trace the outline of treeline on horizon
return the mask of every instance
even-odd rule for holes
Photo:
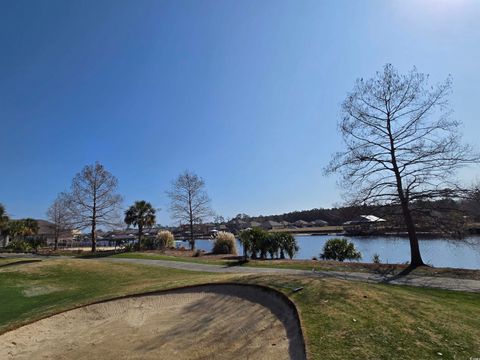
[[[316,208],[308,210],[295,211],[276,215],[263,215],[251,217],[240,213],[236,218],[247,218],[252,221],[262,222],[270,220],[278,222],[285,221],[293,223],[299,220],[308,221],[323,220],[332,226],[339,226],[346,222],[351,220],[360,215],[374,215],[385,219],[395,224],[401,225],[401,206],[394,204],[388,205],[350,205],[341,207],[327,208]],[[465,200],[446,199],[428,202],[424,201],[415,203],[412,208],[418,225],[446,226],[450,226],[452,222],[462,225],[466,223],[473,223],[480,222],[480,194],[476,198]]]

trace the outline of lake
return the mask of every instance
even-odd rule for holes
[[[420,247],[423,259],[425,263],[438,267],[447,267],[473,269],[480,269],[480,236],[473,236],[465,239],[465,241],[454,241],[442,239],[436,239],[420,240]],[[377,236],[373,237],[345,237],[354,243],[356,248],[362,253],[362,257],[361,261],[367,262],[371,262],[374,254],[378,254],[382,263],[404,263],[410,260],[410,251],[408,238],[400,237],[386,237]],[[300,250],[294,259],[310,259],[314,256],[318,258],[326,241],[332,238],[342,236],[317,236],[297,235],[296,237]],[[207,251],[211,251],[213,244],[213,240],[197,240],[196,243],[197,248]],[[237,244],[240,255],[243,250],[240,243]],[[188,247],[188,243],[185,242],[183,246]]]

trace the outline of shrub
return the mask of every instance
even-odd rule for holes
[[[157,241],[159,248],[173,248],[175,247],[175,243],[174,236],[170,231],[167,230],[163,230],[158,232],[157,237]]]
[[[212,251],[215,254],[230,254],[237,255],[236,241],[235,237],[232,233],[226,232],[220,231],[222,232],[218,232],[215,241]]]
[[[376,264],[380,264],[381,262],[379,254],[375,253],[372,258],[372,262]]]
[[[23,241],[27,243],[35,252],[38,252],[39,247],[44,246],[47,244],[46,239],[44,236],[34,235],[33,236],[29,236],[25,237]]]
[[[249,255],[253,259],[257,259],[257,253],[260,252],[260,257],[265,258],[267,252],[266,250],[265,241],[269,234],[262,229],[258,228],[252,228],[243,230],[240,235],[240,240],[242,243],[244,250],[244,256],[246,259]]]
[[[158,248],[158,244],[156,239],[151,237],[147,237],[142,239],[142,244],[141,248],[144,249],[149,250],[153,250]],[[138,243],[137,245],[137,250],[138,248]]]
[[[124,247],[124,251],[127,252],[133,252],[135,248],[135,244],[131,243],[127,243]]]
[[[5,248],[14,252],[28,252],[32,251],[32,247],[28,242],[21,240],[15,240],[11,242],[5,247]]]
[[[292,234],[288,233],[279,233],[281,234],[280,239],[280,258],[284,258],[284,252],[288,255],[291,260],[299,250],[299,247],[294,236]]]
[[[193,257],[199,257],[203,255],[202,251],[199,249],[195,250],[195,251],[193,255]]]
[[[350,242],[345,239],[338,238],[334,238],[327,241],[324,246],[323,251],[320,255],[322,259],[328,259],[341,261],[348,260],[357,260],[361,258],[361,253],[356,250],[354,244]]]
[[[285,254],[287,254],[291,260],[299,249],[299,247],[294,236],[292,234],[284,232],[278,232],[270,234],[271,241],[269,253],[275,252],[280,259],[285,259]]]
[[[258,228],[254,228],[252,229],[247,229],[242,231],[240,235],[240,240],[244,248],[244,255],[246,259],[249,255],[253,259],[257,258],[258,252],[261,259],[266,259],[268,253],[272,259],[275,257],[284,259],[286,254],[292,259],[299,249],[298,245],[294,236],[289,233],[283,232],[278,232],[270,233]]]

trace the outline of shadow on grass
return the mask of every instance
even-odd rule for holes
[[[224,266],[229,267],[233,267],[242,266],[246,264],[248,264],[249,261],[244,259],[240,259],[242,260],[237,260],[229,262]]]
[[[127,251],[119,250],[112,250],[110,251],[101,251],[92,253],[88,253],[84,254],[83,253],[76,255],[75,254],[75,258],[84,259],[101,258],[108,257],[126,252]]]
[[[43,260],[37,259],[31,259],[27,260],[21,260],[5,264],[0,265],[0,268],[5,267],[9,267],[24,264],[31,263],[40,262]]]
[[[384,283],[388,283],[395,280],[399,279],[408,275],[413,271],[416,269],[421,268],[427,268],[431,266],[425,265],[419,266],[411,265],[410,265],[397,274],[394,274],[394,275],[387,278],[382,281]]]

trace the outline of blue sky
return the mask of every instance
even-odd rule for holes
[[[480,130],[478,103],[480,92],[480,0],[273,1],[196,1],[126,1],[0,0],[0,152],[2,159],[0,178],[0,200],[12,216],[43,218],[47,207],[60,191],[68,190],[72,178],[84,165],[99,161],[119,179],[119,189],[127,205],[142,198],[160,208],[159,223],[171,223],[166,192],[172,179],[185,169],[193,170],[205,179],[214,210],[227,217],[243,212],[253,215],[276,213],[318,207],[329,207],[342,201],[335,177],[325,178],[321,174],[332,153],[342,148],[336,125],[340,115],[339,106],[357,78],[371,76],[388,61],[404,72],[414,66],[430,75],[434,83],[452,74],[454,91],[451,101],[455,117],[463,121],[465,140],[475,144]],[[461,178],[466,181],[476,176],[478,169],[462,171]]]

